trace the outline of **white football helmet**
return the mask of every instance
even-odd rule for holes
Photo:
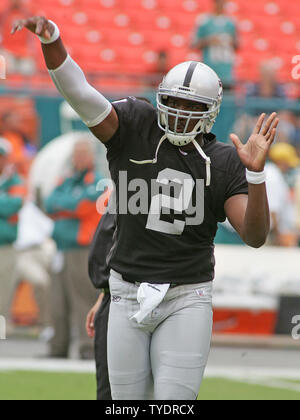
[[[214,71],[209,67],[201,62],[189,61],[180,64],[171,69],[160,84],[157,96],[158,120],[159,127],[164,131],[169,141],[176,146],[184,146],[195,140],[200,133],[209,133],[213,126],[219,113],[223,95],[222,82]],[[167,104],[168,97],[174,97],[199,102],[207,105],[207,111],[199,112],[185,111],[169,107]],[[187,132],[191,120],[198,121],[192,132]],[[170,117],[175,117],[175,122],[173,130],[170,127]],[[184,130],[178,128],[179,118],[182,127],[182,121],[186,121]]]

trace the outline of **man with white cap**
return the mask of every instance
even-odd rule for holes
[[[17,238],[18,218],[18,214],[22,206],[26,191],[23,181],[15,171],[14,167],[9,162],[9,156],[11,152],[11,144],[5,139],[0,137],[0,315],[4,316],[7,322],[10,318],[10,306],[15,284],[14,280],[15,254],[13,244]]]

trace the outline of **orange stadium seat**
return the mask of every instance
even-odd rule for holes
[[[178,15],[182,15],[183,11],[185,13],[189,13],[194,14],[201,13],[208,10],[211,6],[211,2],[208,0],[173,0],[170,2],[166,1],[162,1],[161,4],[162,9],[166,11],[178,11]]]
[[[86,9],[85,8],[90,6],[91,7],[98,8],[103,10],[112,9],[116,9],[120,7],[121,0],[87,0],[89,1],[83,0],[77,0],[77,2],[82,9]]]
[[[115,17],[118,13],[119,12],[115,9],[108,9],[102,10],[98,8],[91,8],[87,7],[82,10],[83,14],[84,12],[88,17],[89,19],[89,23],[94,27],[111,27],[111,29],[114,25],[114,21]]]
[[[158,10],[160,6],[159,3],[161,3],[157,0],[130,0],[130,9],[135,10],[139,9],[144,11]],[[128,0],[120,0],[120,5],[123,10],[128,10]]]
[[[212,0],[42,0],[38,2],[28,0],[27,3],[34,13],[43,13],[57,22],[60,27],[63,39],[69,50],[87,71],[96,72],[118,71],[118,69],[140,73],[149,70],[154,64],[141,58],[141,51],[149,52],[146,57],[153,57],[160,49],[169,52],[171,64],[176,63],[187,57],[195,57],[196,52],[189,49],[189,45],[198,17],[212,9]],[[237,74],[244,79],[248,74],[249,80],[257,80],[258,74],[252,69],[262,61],[271,58],[282,59],[282,65],[279,69],[280,78],[287,80],[289,74],[287,70],[293,54],[300,54],[300,37],[299,32],[300,22],[298,2],[286,2],[286,0],[251,0],[232,0],[226,5],[228,14],[235,17],[239,27],[240,47],[238,52],[240,64],[237,65]],[[45,68],[40,49],[36,46],[37,66],[43,75]],[[0,4],[0,11],[6,7],[9,2],[5,1]],[[43,76],[34,84],[38,86],[43,84]],[[22,80],[14,76],[15,83],[21,84]]]

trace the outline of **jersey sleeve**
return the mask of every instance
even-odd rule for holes
[[[248,183],[246,177],[246,171],[245,167],[240,160],[238,155],[235,149],[232,149],[232,153],[230,155],[230,159],[229,159],[227,172],[228,176],[226,184],[225,195],[225,202],[231,197],[235,195],[242,194],[248,194]]]
[[[128,149],[129,144],[138,140],[139,133],[145,128],[145,124],[149,124],[149,121],[153,119],[153,116],[156,116],[156,111],[152,104],[151,104],[146,101],[131,97],[126,98],[112,103],[112,104],[117,113],[119,121],[119,128],[115,134],[105,145],[107,149],[107,155],[108,163],[116,159]]]

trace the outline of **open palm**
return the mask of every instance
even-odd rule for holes
[[[244,145],[236,134],[231,134],[230,137],[236,148],[241,161],[249,171],[260,172],[264,170],[265,165],[269,150],[274,141],[279,120],[276,113],[272,113],[263,127],[266,114],[261,114],[253,131],[247,142]]]

